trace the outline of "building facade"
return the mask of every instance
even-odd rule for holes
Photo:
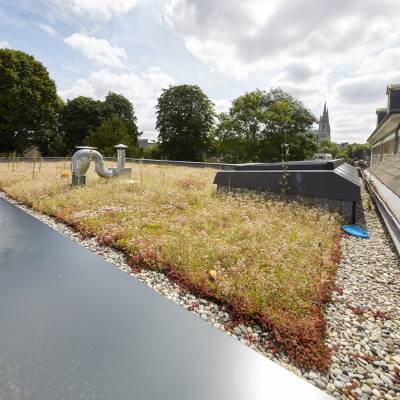
[[[399,157],[400,149],[399,135],[400,125],[400,84],[396,85],[389,85],[386,92],[388,97],[387,103],[387,107],[383,108],[379,108],[376,110],[377,120],[377,126],[367,141],[371,144],[371,167],[394,160],[400,161]]]
[[[400,137],[400,84],[396,85],[389,85],[387,88],[387,107],[376,109],[377,121],[377,125],[367,141],[371,146],[370,168],[364,173],[371,182],[370,187],[375,196],[379,201],[377,203],[390,234],[400,255]]]
[[[138,141],[138,147],[143,149],[147,149],[152,147],[156,144],[155,142],[151,142],[149,139],[145,138],[139,138]]]

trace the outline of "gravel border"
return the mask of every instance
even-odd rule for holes
[[[12,199],[0,190],[0,196],[51,227],[100,256],[122,270],[229,335],[307,380],[321,389],[340,399],[400,399],[400,260],[374,207],[365,207],[358,210],[360,219],[365,218],[365,224],[372,238],[364,240],[345,235],[341,239],[342,259],[338,269],[336,281],[337,290],[333,293],[332,300],[327,306],[325,312],[328,329],[326,343],[332,351],[332,363],[328,372],[324,374],[294,367],[284,354],[274,352],[274,342],[269,332],[264,331],[257,325],[234,325],[225,307],[197,297],[182,290],[161,273],[149,270],[132,272],[123,253],[111,248],[99,244],[95,238],[82,239],[80,234],[67,225],[22,204]],[[363,202],[371,205],[368,193],[363,189]]]

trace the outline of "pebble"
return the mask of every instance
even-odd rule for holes
[[[335,391],[335,387],[334,384],[330,383],[328,383],[327,388],[327,389],[329,392],[333,392]]]
[[[399,365],[400,365],[400,355],[394,355],[392,358],[393,362]]]
[[[357,369],[357,373],[362,374],[366,373],[365,372],[365,369],[363,367],[359,366],[357,366],[356,371]]]
[[[373,372],[375,369],[373,365],[369,364],[366,365],[366,370],[369,372]]]
[[[361,391],[364,393],[368,394],[372,394],[372,391],[370,387],[369,386],[364,384],[364,385],[361,386]]]
[[[317,374],[312,371],[311,371],[308,373],[308,377],[312,380],[318,380],[318,378],[319,378]]]
[[[338,380],[334,380],[334,386],[338,389],[342,389],[344,385],[341,381]]]
[[[375,389],[373,389],[372,392],[372,394],[379,398],[380,398],[381,394],[379,390]]]

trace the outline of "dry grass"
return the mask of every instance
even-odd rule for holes
[[[49,163],[37,164],[33,175],[33,164],[0,164],[0,188],[14,198],[70,224],[84,234],[97,236],[103,243],[123,250],[128,256],[133,268],[152,268],[164,272],[191,290],[228,305],[238,317],[250,318],[274,332],[276,340],[296,364],[320,369],[327,366],[329,353],[323,342],[325,327],[322,304],[329,298],[336,266],[339,217],[329,212],[252,194],[217,193],[212,183],[216,170],[163,166],[133,165],[134,181],[106,180],[96,177],[91,166],[86,188],[70,188],[64,169],[70,166],[64,163]]]

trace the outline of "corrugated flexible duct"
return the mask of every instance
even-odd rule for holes
[[[107,178],[115,176],[118,176],[118,169],[109,169],[105,167],[103,158],[101,154],[97,151],[92,148],[82,148],[75,152],[72,157],[71,162],[71,169],[72,175],[78,176],[85,176],[88,169],[89,169],[91,160],[95,159],[95,171],[100,177]]]

